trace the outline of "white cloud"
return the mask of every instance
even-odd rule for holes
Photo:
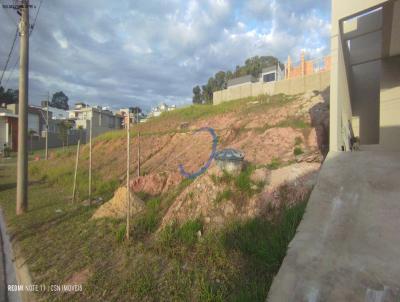
[[[61,31],[57,31],[53,33],[53,36],[61,48],[65,49],[69,47],[68,41],[64,36]]]
[[[167,101],[182,104],[190,101],[193,85],[204,84],[215,72],[234,68],[250,56],[259,55],[274,55],[284,61],[290,53],[296,61],[301,49],[307,50],[311,56],[319,56],[328,52],[329,31],[329,1],[295,0],[251,0],[247,1],[231,0],[172,0],[168,1],[144,0],[122,0],[118,1],[94,0],[72,0],[68,1],[44,1],[31,41],[31,63],[32,79],[30,87],[30,95],[37,104],[45,91],[63,90],[72,101],[81,100],[103,105],[123,106],[138,105],[147,109],[158,102]],[[0,35],[10,42],[0,43],[0,66],[4,66],[1,58],[6,58],[15,30],[15,24],[0,11],[1,26]],[[17,87],[16,78],[9,81],[13,87]]]

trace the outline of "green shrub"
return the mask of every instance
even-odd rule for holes
[[[123,242],[124,239],[126,234],[126,225],[127,224],[123,223],[122,224],[121,223],[117,229],[116,228],[115,235],[117,242]]]
[[[201,223],[200,219],[195,219],[197,220],[190,220],[186,222],[179,228],[178,227],[177,237],[178,241],[184,244],[189,246],[194,244],[197,240],[198,236],[197,233],[202,230],[203,226],[202,221]]]
[[[269,164],[267,164],[267,168],[271,170],[275,170],[279,168],[280,167],[282,163],[281,163],[280,159],[276,158],[273,158]]]
[[[151,233],[155,231],[157,227],[160,220],[160,209],[161,199],[157,198],[153,198],[155,199],[152,199],[147,202],[145,212],[140,216],[139,216],[135,222],[134,227],[135,233],[138,235],[142,235]]]
[[[293,152],[295,156],[296,156],[300,155],[304,153],[302,149],[299,147],[295,147]]]
[[[231,189],[227,189],[223,191],[218,193],[215,199],[215,203],[220,203],[225,200],[229,200],[233,197],[233,193]]]
[[[189,220],[180,226],[175,222],[165,227],[160,234],[159,238],[161,245],[165,248],[172,248],[180,245],[184,245],[188,247],[194,245],[197,241],[198,237],[197,233],[203,229],[203,223],[199,218],[194,220]]]
[[[39,166],[37,165],[29,165],[29,174],[33,176],[38,176],[40,174],[41,170]]]
[[[245,170],[240,173],[235,180],[235,185],[238,190],[239,191],[248,195],[251,195],[252,187],[252,183],[250,178],[251,174],[252,173],[247,170]]]

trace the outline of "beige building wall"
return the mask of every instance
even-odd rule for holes
[[[215,106],[223,102],[235,100],[250,97],[255,97],[264,94],[272,95],[281,93],[290,95],[299,94],[314,90],[324,90],[328,88],[330,84],[330,72],[321,72],[309,76],[293,78],[293,79],[279,81],[266,83],[248,83],[237,86],[230,87],[224,90],[214,92],[213,97],[213,102]]]
[[[400,151],[400,56],[384,59],[381,66],[381,76],[380,105],[380,145],[386,149]]]
[[[344,148],[348,151],[349,133],[353,132],[360,137],[361,144],[378,146],[382,149],[388,150],[399,149],[400,142],[399,119],[400,114],[399,67],[399,59],[394,56],[399,54],[400,45],[399,41],[400,17],[400,1],[366,0],[360,1],[332,0],[332,9],[331,53],[332,57],[330,111],[330,149],[336,151]],[[381,12],[374,10],[383,5]],[[370,15],[365,13],[374,9]]]

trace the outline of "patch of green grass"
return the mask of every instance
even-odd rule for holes
[[[299,147],[295,147],[293,151],[294,155],[297,156],[302,154],[305,152],[302,150],[303,149]]]
[[[203,232],[199,240],[197,232],[204,229],[201,220],[190,220],[180,226],[174,225],[159,232],[160,237],[165,236],[163,245],[157,242],[158,236],[133,237],[129,243],[125,241],[125,221],[117,219],[90,220],[97,206],[88,207],[69,203],[64,199],[71,193],[61,184],[51,184],[46,181],[32,183],[29,188],[29,210],[25,215],[15,216],[15,194],[15,167],[0,167],[1,173],[5,176],[0,178],[0,204],[4,211],[9,231],[29,267],[34,283],[53,284],[67,281],[72,274],[86,269],[90,269],[90,276],[83,284],[83,291],[75,294],[59,295],[52,292],[35,293],[37,300],[50,301],[103,301],[105,296],[110,301],[265,301],[272,280],[277,271],[304,211],[305,203],[286,209],[271,221],[261,217],[244,221],[237,221],[219,230]],[[176,197],[190,182],[183,182],[175,193],[147,201],[145,229],[154,230],[155,221],[162,215]],[[153,213],[157,214],[155,219]]]
[[[146,204],[146,208],[144,213],[135,219],[133,226],[135,236],[142,236],[146,234],[149,234],[155,231],[158,225],[160,220],[161,200],[160,198],[155,198],[150,200]]]
[[[229,249],[240,253],[245,260],[246,266],[244,269],[246,276],[245,278],[240,278],[241,286],[232,293],[235,297],[234,301],[264,301],[273,278],[274,274],[276,274],[286,254],[287,246],[294,236],[298,225],[301,220],[305,210],[306,203],[302,202],[292,207],[284,209],[275,221],[271,222],[262,218],[257,218],[242,222],[235,222],[231,224],[225,232],[222,237],[225,246]]]
[[[275,170],[281,167],[282,163],[280,159],[278,158],[273,158],[269,164],[267,164],[267,168],[270,170]]]
[[[186,245],[193,245],[197,240],[198,239],[198,235],[197,235],[199,231],[202,231],[203,225],[200,219],[195,219],[197,220],[191,220],[187,221],[178,229],[177,234],[177,238],[179,242],[181,242]]]
[[[235,182],[235,186],[239,192],[243,193],[249,196],[253,195],[254,191],[252,187],[254,184],[251,179],[251,175],[255,169],[255,167],[251,165],[249,165],[236,177]]]
[[[223,191],[218,193],[216,197],[214,202],[217,204],[218,204],[225,200],[229,200],[232,199],[233,195],[233,193],[231,189],[226,189]]]
[[[170,248],[170,249],[179,245],[183,245],[189,247],[193,245],[197,242],[198,238],[198,232],[203,230],[203,222],[199,219],[194,220],[189,220],[180,226],[175,222],[171,224],[166,226],[161,232],[159,238],[162,247],[166,248]]]
[[[224,200],[228,200],[234,198],[235,201],[239,201],[245,198],[251,197],[255,194],[260,192],[261,188],[264,187],[265,183],[257,183],[251,180],[251,176],[257,166],[253,165],[247,164],[243,170],[237,175],[233,175],[225,171],[221,172],[224,173],[220,176],[211,175],[211,179],[215,185],[223,185],[227,187],[226,189],[219,193],[218,193],[214,202],[219,203]]]

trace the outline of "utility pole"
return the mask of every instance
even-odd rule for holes
[[[126,126],[127,132],[127,164],[126,173],[127,181],[126,185],[127,197],[126,195],[127,202],[126,231],[126,238],[128,242],[130,238],[129,229],[130,231],[130,210],[131,206],[130,193],[130,185],[129,187],[130,179],[130,118],[131,114],[129,110],[128,111],[127,122]]]
[[[46,113],[46,138],[45,155],[45,159],[48,160],[48,145],[49,127],[49,106],[50,92],[48,92],[47,96]]]
[[[19,86],[19,97],[18,120],[18,147],[17,170],[17,187],[16,214],[19,215],[25,213],[28,207],[28,170],[27,135],[27,126],[28,116],[27,112],[28,106],[28,88],[29,82],[28,78],[29,62],[29,0],[22,0],[21,9],[21,19],[19,24],[20,40],[20,63]]]

